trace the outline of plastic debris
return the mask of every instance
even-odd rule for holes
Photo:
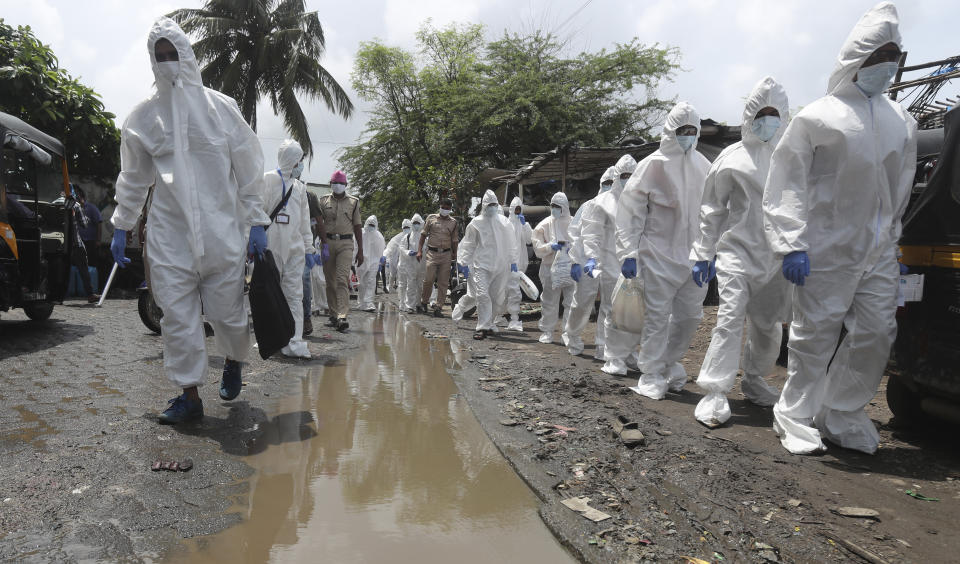
[[[579,513],[584,517],[595,522],[599,522],[611,518],[610,515],[593,508],[588,505],[590,497],[575,497],[561,500],[561,503],[568,508]]]
[[[856,507],[837,507],[830,510],[835,514],[847,517],[861,518],[874,519],[879,521],[879,512],[872,509]]]
[[[923,501],[931,501],[936,502],[940,501],[939,498],[934,498],[925,496],[913,490],[907,489],[904,493],[916,499]]]

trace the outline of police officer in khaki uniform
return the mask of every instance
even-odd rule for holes
[[[451,258],[456,255],[459,238],[456,219],[451,217],[452,203],[451,199],[445,198],[440,202],[440,210],[438,214],[430,214],[427,218],[419,240],[417,256],[418,261],[422,260],[424,247],[426,243],[426,272],[421,297],[421,302],[416,311],[423,313],[427,313],[427,306],[435,280],[437,285],[437,301],[431,305],[434,314],[439,316],[446,298],[450,276]]]
[[[340,332],[346,331],[349,326],[346,318],[349,307],[349,291],[348,286],[353,260],[354,238],[356,242],[356,266],[363,264],[362,222],[358,198],[346,194],[347,179],[345,174],[338,170],[332,176],[330,182],[333,193],[319,199],[322,221],[318,224],[322,245],[321,258],[327,283],[326,288],[328,305],[330,312],[330,325]]]

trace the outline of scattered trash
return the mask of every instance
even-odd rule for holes
[[[792,507],[798,507],[802,505],[802,501],[797,499],[791,499],[786,503]]]
[[[669,436],[673,435],[673,431],[657,429],[655,431],[658,435],[663,436]]]
[[[610,515],[593,508],[588,505],[590,497],[575,497],[561,500],[561,503],[568,508],[579,513],[584,517],[595,522],[601,522],[612,517]]]
[[[820,532],[832,546],[838,544],[854,554],[873,564],[887,564],[887,561],[881,558],[875,554],[851,542],[826,532]]]
[[[639,429],[638,423],[631,421],[626,417],[622,415],[618,415],[616,419],[612,421],[613,434],[615,438],[619,438],[622,443],[629,448],[645,445],[645,437]]]
[[[759,541],[754,543],[754,550],[774,550],[776,549],[772,546],[768,544]]]
[[[941,500],[938,498],[934,498],[925,496],[913,490],[907,489],[904,493],[916,499],[923,501],[930,501],[937,502]]]
[[[565,432],[574,432],[577,430],[576,428],[566,427],[562,425],[553,424],[552,427],[553,428],[560,431]]]
[[[72,494],[79,495],[90,489],[91,485],[85,485],[83,486],[82,486],[72,490]]]
[[[838,515],[849,517],[873,519],[879,521],[879,512],[872,509],[856,507],[840,507],[836,508],[831,508],[830,511]]]
[[[182,461],[167,461],[155,460],[151,467],[151,471],[156,471],[165,470],[174,472],[179,471],[185,472],[190,470],[193,466],[193,461],[189,458]]]
[[[506,375],[501,376],[491,377],[484,377],[478,378],[478,382],[496,382],[508,380],[512,379],[512,376]]]
[[[711,564],[704,560],[697,558],[689,556],[681,555],[681,558],[685,559],[685,564]]]
[[[902,539],[897,538],[896,541],[907,548],[912,548],[912,545],[908,542]]]
[[[514,419],[510,418],[505,418],[507,419],[500,419],[499,422],[501,425],[508,426],[514,426],[518,424],[519,422]]]

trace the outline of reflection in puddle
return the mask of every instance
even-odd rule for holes
[[[249,498],[242,501],[244,522],[219,534],[190,541],[190,560],[197,562],[473,562],[514,561],[531,563],[572,561],[537,517],[538,500],[514,473],[484,433],[444,368],[456,362],[447,341],[429,341],[421,337],[417,326],[390,312],[379,318],[358,319],[354,330],[371,335],[364,350],[341,366],[320,366],[300,376],[300,394],[280,400],[270,411],[299,415],[271,423],[266,449],[244,459],[258,471],[250,480]],[[173,554],[170,559],[183,561],[185,554]]]

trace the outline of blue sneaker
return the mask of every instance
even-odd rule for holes
[[[228,401],[235,399],[240,394],[242,387],[242,363],[238,361],[226,360],[224,364],[223,372],[219,394],[222,399]]]
[[[159,417],[160,424],[175,424],[201,418],[203,417],[203,407],[202,400],[192,401],[188,399],[185,393],[168,401],[170,405]]]

